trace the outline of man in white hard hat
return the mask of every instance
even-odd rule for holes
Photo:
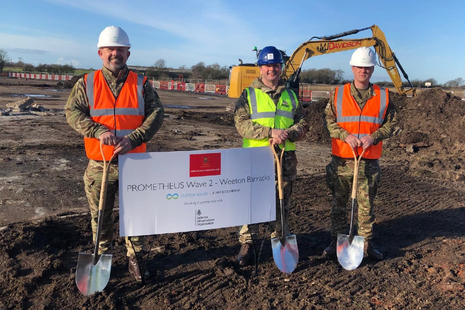
[[[119,155],[146,151],[146,143],[152,138],[162,125],[164,110],[158,95],[154,90],[147,78],[138,75],[127,68],[126,63],[129,56],[131,44],[125,31],[119,27],[109,26],[102,31],[98,40],[98,54],[104,63],[101,69],[87,74],[76,82],[71,92],[65,107],[65,112],[68,123],[77,131],[84,136],[85,150],[89,161],[84,177],[85,190],[91,212],[91,221],[94,243],[96,238],[99,201],[103,170],[103,160],[109,161],[113,154]],[[103,214],[103,226],[101,230],[99,246],[99,254],[110,253],[112,247],[113,233],[112,211],[118,186],[118,165],[117,158],[109,165],[109,169],[107,196]],[[129,271],[137,281],[141,281],[150,275],[140,262],[141,255],[136,255],[143,250],[143,237],[126,237],[126,245],[129,264]],[[100,145],[102,143],[104,156],[101,152]]]
[[[327,177],[327,183],[332,193],[333,199],[331,214],[331,244],[324,250],[323,254],[329,256],[336,256],[337,234],[347,234],[347,205],[351,192],[355,159],[352,150],[354,150],[357,157],[365,150],[360,162],[357,197],[358,207],[358,235],[363,236],[365,240],[365,254],[373,259],[379,260],[383,259],[383,254],[373,246],[373,225],[375,218],[373,210],[374,202],[380,180],[380,172],[379,159],[382,153],[382,140],[391,136],[396,125],[396,113],[394,105],[389,101],[389,91],[376,85],[370,83],[376,61],[375,53],[369,47],[360,47],[353,53],[350,62],[354,78],[353,82],[338,87],[333,94],[325,110],[326,118],[326,124],[332,139],[332,160],[326,167]]]

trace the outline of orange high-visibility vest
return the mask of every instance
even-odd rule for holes
[[[389,97],[388,90],[375,85],[373,87],[376,95],[369,99],[361,111],[358,104],[351,94],[350,90],[351,84],[349,83],[337,88],[335,94],[334,98],[337,120],[337,124],[360,139],[365,136],[374,133],[383,124],[389,102]],[[336,138],[332,138],[332,154],[344,158],[353,158],[353,154],[350,146],[345,142]],[[370,159],[380,159],[382,152],[382,140],[378,144],[370,146],[365,152],[363,158]],[[359,147],[356,151],[356,154],[361,154],[363,148]]]
[[[143,123],[145,116],[145,107],[143,95],[143,86],[147,77],[140,76],[135,73],[130,71],[126,80],[117,98],[113,94],[106,81],[101,70],[99,70],[85,75],[86,90],[90,111],[90,116],[93,121],[104,125],[116,135],[116,137],[122,138],[128,135],[136,129]],[[103,160],[100,149],[100,140],[95,138],[84,137],[86,154],[89,159],[98,160]],[[114,151],[114,146],[103,145],[103,150],[106,160],[110,159]],[[138,153],[146,151],[146,143],[142,144],[134,149],[129,153]]]

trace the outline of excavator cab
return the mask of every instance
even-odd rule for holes
[[[260,75],[259,67],[255,64],[247,63],[249,64],[240,64],[237,66],[230,67],[229,82],[230,80],[228,91],[228,98],[239,98],[243,90],[249,86],[255,78],[259,77]]]

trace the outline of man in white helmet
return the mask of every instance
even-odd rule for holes
[[[391,136],[396,125],[395,116],[395,108],[389,99],[389,94],[388,90],[370,83],[376,61],[375,53],[369,47],[361,47],[353,53],[350,63],[354,78],[353,82],[338,87],[333,94],[325,110],[326,118],[326,125],[332,139],[332,160],[326,167],[327,174],[326,179],[333,196],[331,215],[331,243],[322,253],[327,256],[336,256],[337,234],[347,234],[348,229],[347,212],[347,203],[350,197],[352,185],[354,166],[354,157],[352,149],[358,157],[364,149],[365,151],[360,162],[357,197],[358,206],[358,235],[365,237],[365,254],[373,259],[379,260],[383,259],[383,254],[375,248],[372,241],[373,237],[373,224],[375,220],[373,205],[380,180],[380,168],[378,160],[382,152],[382,140]]]
[[[68,123],[77,131],[84,136],[85,149],[89,162],[84,175],[85,190],[91,212],[91,221],[94,243],[96,239],[98,209],[103,171],[103,158],[100,147],[102,143],[105,160],[109,161],[113,154],[119,155],[146,151],[146,143],[152,138],[162,125],[164,110],[158,95],[152,87],[147,78],[138,75],[127,68],[126,63],[130,53],[130,44],[128,36],[124,30],[115,26],[108,26],[100,34],[97,46],[99,55],[103,62],[102,69],[87,74],[76,82],[71,92],[65,107],[65,112]],[[118,186],[118,163],[116,158],[109,167],[108,186],[99,245],[99,254],[110,253],[112,247],[113,233],[112,211]],[[126,237],[126,245],[129,264],[129,271],[138,282],[150,275],[140,263],[141,256],[137,254],[143,250],[143,237]]]

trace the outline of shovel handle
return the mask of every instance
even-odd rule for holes
[[[102,155],[103,161],[103,171],[101,188],[100,195],[98,213],[98,219],[96,237],[94,249],[93,264],[96,265],[99,258],[98,251],[100,239],[100,235],[101,229],[103,225],[103,220],[104,206],[106,202],[107,181],[109,172],[108,167],[110,165],[116,154],[114,152],[108,163],[105,159],[105,156],[103,150],[103,141],[100,144],[100,150]]]
[[[350,219],[349,238],[349,244],[352,244],[353,236],[353,229],[354,213],[354,209],[355,201],[357,194],[358,183],[359,165],[363,155],[365,152],[365,148],[362,152],[358,158],[353,148],[352,151],[354,158],[354,172],[351,197],[352,199],[351,215]]]
[[[281,224],[281,243],[283,243],[285,227],[284,229],[284,210],[283,203],[284,197],[283,193],[282,170],[283,155],[285,150],[285,141],[284,141],[280,156],[279,158],[277,154],[274,146],[272,144],[271,146],[276,162],[277,169],[278,183],[278,191],[280,204]]]
[[[103,144],[101,141],[100,146],[100,150],[102,155],[103,161],[103,169],[104,167],[102,178],[102,182],[101,189],[100,193],[99,206],[98,210],[101,211],[103,210],[106,200],[107,183],[108,175],[109,171],[108,168],[112,161],[115,157],[115,152],[107,163],[106,159],[105,161],[105,156],[103,150]]]
[[[356,199],[357,194],[359,166],[361,160],[364,153],[365,153],[365,148],[360,155],[361,156],[357,156],[353,148],[352,151],[354,158],[354,173],[352,190],[351,197],[352,199]]]
[[[271,148],[275,158],[277,167],[278,185],[278,187],[279,199],[283,199],[282,177],[282,168],[283,156],[285,149],[285,140],[283,143],[283,147],[279,158],[273,145],[271,145]]]

